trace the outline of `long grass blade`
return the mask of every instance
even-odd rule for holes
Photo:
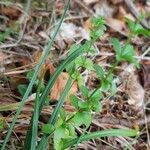
[[[48,43],[48,45],[43,54],[41,57],[41,58],[38,65],[36,66],[35,71],[33,76],[25,93],[20,104],[15,116],[14,117],[9,129],[3,143],[1,150],[4,150],[7,142],[8,141],[10,136],[12,132],[17,119],[23,107],[28,96],[31,91],[35,81],[37,77],[39,71],[41,67],[44,62],[45,61],[50,49],[51,49],[52,45],[57,34],[63,21],[67,11],[67,9],[69,5],[70,0],[68,0],[67,3],[65,10],[61,18],[60,22],[57,27],[55,32],[54,33],[52,37]]]
[[[60,98],[59,99],[57,104],[53,112],[52,113],[52,114],[48,122],[49,123],[53,125],[54,125],[58,116],[60,108],[63,106],[65,99],[65,98],[67,95],[72,83],[72,81],[71,77],[70,77],[67,82]],[[42,137],[38,147],[38,150],[44,150],[47,144],[48,139],[48,135],[44,134]]]
[[[32,118],[30,122],[30,126],[28,131],[27,132],[24,145],[23,149],[26,150],[26,149],[30,149],[30,147],[31,143],[30,145],[31,141],[32,131],[33,117]],[[58,32],[63,21],[69,6],[70,0],[68,0],[65,6],[63,15],[62,16],[57,28],[56,31],[55,31],[53,36],[52,37],[52,41],[50,41],[51,43],[50,48],[48,49],[50,49]],[[39,114],[41,111],[41,109],[39,109]],[[45,101],[46,100],[44,100],[43,105]],[[47,52],[46,55],[48,54]],[[40,108],[42,108],[41,106]]]
[[[42,78],[42,76],[38,82],[38,85],[36,93],[36,96],[34,110],[33,119],[32,130],[31,145],[31,150],[35,150],[36,149],[37,139],[38,135],[37,137],[38,129],[38,125],[39,111],[39,100],[41,88]]]
[[[99,131],[83,135],[80,137],[80,142],[86,141],[97,138],[105,137],[118,136],[129,137],[133,137],[137,135],[138,134],[136,130],[128,129],[106,129],[108,130]],[[63,149],[65,149],[71,146],[72,146],[78,142],[79,138],[74,138],[76,139],[69,140],[64,142],[64,146]]]

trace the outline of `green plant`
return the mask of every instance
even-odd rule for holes
[[[64,144],[71,140],[74,140],[76,144],[82,141],[82,137],[89,135],[87,134],[83,135],[78,139],[76,134],[75,129],[82,125],[85,125],[85,131],[90,126],[92,119],[91,112],[97,112],[101,111],[101,103],[100,101],[103,96],[103,93],[110,91],[110,95],[114,95],[116,91],[116,87],[113,81],[113,72],[116,66],[123,61],[128,61],[135,64],[137,67],[137,63],[134,57],[134,52],[132,47],[130,44],[126,44],[127,46],[121,47],[120,42],[116,39],[112,39],[112,43],[115,49],[116,53],[116,59],[110,70],[104,71],[99,65],[95,64],[88,58],[87,59],[88,54],[92,54],[94,52],[93,45],[96,41],[98,39],[102,36],[105,30],[106,30],[105,25],[103,18],[93,18],[92,22],[93,24],[91,31],[91,40],[85,42],[85,44],[81,46],[77,45],[73,45],[70,50],[70,54],[74,52],[78,49],[83,48],[84,55],[78,57],[71,63],[67,65],[66,69],[70,75],[70,77],[78,83],[79,89],[82,95],[82,98],[80,98],[75,95],[70,95],[71,103],[74,107],[76,111],[72,114],[66,115],[65,111],[60,111],[61,110],[64,99],[67,94],[66,90],[71,84],[66,86],[63,93],[58,102],[58,104],[54,110],[50,119],[48,122],[51,128],[48,130],[52,131],[44,134],[38,147],[38,150],[45,149],[47,142],[54,132],[54,145],[55,149],[62,149]],[[101,82],[98,89],[91,90],[84,85],[83,78],[80,71],[84,69],[91,71],[95,71]],[[122,130],[122,132],[118,132],[116,131],[118,136],[120,136],[127,131]],[[92,133],[100,137],[102,130],[100,134]],[[73,146],[73,141],[70,145],[69,146]],[[134,136],[136,132],[134,130],[133,134]],[[129,53],[125,53],[126,50]],[[58,112],[60,112],[59,115],[58,117]],[[110,134],[111,136],[111,129]],[[133,132],[128,132],[131,133]]]
[[[96,18],[94,17],[92,21],[91,36],[90,40],[85,42],[84,47],[84,55],[77,57],[72,63],[68,65],[66,69],[70,75],[73,80],[77,81],[81,95],[81,97],[74,95],[70,95],[71,103],[75,107],[75,112],[67,116],[66,113],[60,114],[55,124],[48,122],[52,125],[55,126],[55,130],[48,135],[43,138],[40,144],[41,145],[46,142],[54,131],[54,145],[55,149],[63,149],[65,144],[71,141],[65,148],[72,146],[81,142],[84,136],[85,137],[90,135],[85,132],[90,125],[92,120],[91,112],[97,112],[101,111],[101,104],[100,100],[101,100],[104,92],[110,92],[110,95],[114,95],[116,91],[116,87],[113,78],[113,72],[117,65],[125,60],[136,65],[135,66],[139,65],[134,57],[134,53],[133,46],[128,42],[122,47],[118,39],[114,38],[112,39],[112,43],[114,47],[116,54],[116,59],[113,64],[109,71],[105,71],[98,65],[93,63],[87,56],[94,53],[94,49],[93,46],[96,41],[101,37],[106,29],[105,22],[103,18]],[[86,70],[96,72],[97,75],[100,81],[99,87],[93,90],[88,89],[84,84],[82,75],[80,70]],[[74,130],[82,125],[86,126],[85,127],[84,131],[79,138]],[[133,135],[137,135],[135,131],[128,132],[124,131],[118,132],[115,130],[117,135],[120,136],[124,133],[133,133]],[[104,131],[98,132],[90,134],[96,134],[95,138],[100,137],[101,133],[106,132]],[[73,45],[71,48],[70,53],[74,52],[78,45]],[[42,150],[42,146],[38,148]],[[57,107],[58,110],[62,107]],[[110,137],[111,135],[111,129],[110,131]]]
[[[7,28],[3,31],[5,32],[0,32],[0,44],[2,42],[10,35],[11,31],[9,28]]]
[[[144,28],[139,22],[140,21],[134,21],[129,18],[125,17],[127,18],[125,18],[127,23],[130,30],[130,35],[131,37],[137,35],[141,35],[145,36],[150,37],[150,31],[149,30]],[[143,16],[141,16],[140,19],[143,19]]]
[[[101,17],[99,18],[93,17],[92,21],[92,25],[90,35],[90,40],[81,45],[74,44],[70,49],[69,54],[65,60],[61,63],[52,76],[49,80],[46,86],[42,90],[42,77],[36,82],[37,88],[34,110],[26,136],[23,149],[30,149],[35,150],[36,148],[39,150],[45,150],[47,145],[48,140],[53,137],[54,141],[54,148],[58,150],[65,149],[74,146],[83,141],[107,136],[136,136],[137,134],[136,130],[126,129],[113,129],[89,133],[87,131],[92,121],[92,112],[100,112],[102,109],[101,100],[106,92],[110,94],[110,97],[116,93],[116,86],[113,80],[113,73],[117,65],[125,61],[132,63],[136,66],[138,66],[138,62],[136,60],[134,56],[134,50],[132,45],[130,39],[122,46],[117,38],[113,38],[111,40],[116,54],[116,58],[113,63],[110,69],[105,70],[100,66],[96,64],[87,57],[95,52],[93,44],[98,40],[99,40],[106,30],[105,24],[105,20]],[[55,82],[60,74],[64,70],[66,70],[70,76],[56,106],[53,111],[50,117],[48,122],[42,126],[42,132],[43,134],[39,143],[37,142],[38,132],[38,119],[42,109],[49,94]],[[17,112],[15,116],[2,146],[2,150],[4,150],[7,142],[17,119],[29,94],[31,91],[37,77],[39,70],[41,66],[45,60],[49,50],[59,29],[64,17],[69,4],[69,0],[68,1],[65,10],[64,14],[56,31],[53,36],[52,41],[50,41],[47,48],[33,74],[33,75],[28,74],[27,76],[30,81],[29,85],[24,93],[25,86],[20,87],[20,92],[24,95]],[[67,113],[63,108],[64,101],[73,82],[77,82],[81,96],[74,95],[70,95],[71,104],[76,110],[72,113],[67,114]],[[90,90],[84,83],[84,79],[82,75],[82,70],[90,72],[95,72],[97,76],[100,81],[98,88]],[[79,137],[76,132],[76,128],[78,128],[82,125],[85,130]]]

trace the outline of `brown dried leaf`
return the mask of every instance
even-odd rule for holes
[[[98,0],[84,0],[84,2],[87,6],[88,5],[98,2]]]
[[[118,4],[122,2],[122,0],[111,0],[111,1],[114,5]]]
[[[38,63],[41,57],[42,53],[42,52],[37,51],[34,53],[34,57],[33,55],[36,65]],[[42,76],[42,74],[43,76],[46,71],[46,63],[45,63],[41,66],[38,76],[38,78]]]
[[[91,18],[88,18],[83,24],[84,29],[89,32],[92,25],[91,22]]]
[[[57,101],[61,95],[62,92],[66,84],[69,77],[68,73],[62,72],[59,76],[54,85],[51,91],[50,95],[50,99],[53,101]],[[38,77],[42,76],[43,75],[48,71],[49,71],[50,76],[54,73],[56,69],[55,68],[53,64],[49,63],[48,58],[45,63],[46,64],[43,64],[40,70]],[[74,82],[70,90],[69,92],[68,90],[68,95],[66,99],[66,102],[69,103],[69,96],[70,94],[74,94],[76,93],[78,89],[77,84],[78,83]],[[35,62],[38,62],[41,56],[41,52],[37,52],[36,54],[35,52]]]
[[[29,57],[25,56],[21,56],[21,63],[24,67],[24,65],[28,65],[32,64],[31,59]]]
[[[129,97],[128,103],[131,105],[134,105],[138,108],[142,107],[144,102],[144,90],[138,81],[137,76],[134,74],[132,74],[128,77],[127,82],[127,86],[126,84],[127,89],[126,91]]]
[[[150,89],[150,61],[144,61],[146,62],[142,62],[142,67],[141,68],[142,72],[141,75],[140,75],[142,79],[140,79],[144,82],[143,83],[144,88],[149,89]]]
[[[6,68],[5,68],[4,64],[5,60],[7,57],[6,53],[5,55],[1,50],[0,53],[0,72],[4,72]]]
[[[101,1],[98,2],[100,3],[98,3],[93,7],[95,12],[95,16],[102,16],[107,18],[108,17],[112,17],[114,13],[115,9],[115,8],[110,5],[109,6],[109,2],[105,0]]]
[[[128,15],[125,8],[121,5],[122,6],[119,6],[117,11],[116,14],[117,19],[122,20],[123,21],[125,16],[127,16]],[[117,14],[117,12],[118,12],[118,13]]]
[[[59,99],[59,97],[60,97],[63,90],[66,84],[69,77],[69,75],[67,73],[63,72],[62,72],[56,81],[52,89],[50,96],[51,100],[55,100],[54,101]],[[73,84],[71,88],[69,92],[68,90],[68,95],[66,99],[66,103],[70,103],[69,100],[69,96],[70,94],[74,94],[76,93],[78,89],[77,87],[77,83],[76,82],[74,83]]]
[[[127,32],[126,27],[124,22],[117,19],[111,18],[106,18],[107,23],[114,29],[118,31],[125,32]]]
[[[14,7],[2,7],[0,10],[0,15],[4,15],[10,18],[11,19],[17,19],[21,14],[21,12],[17,9]]]
[[[7,55],[1,51],[0,52],[0,61],[1,63],[6,60],[4,59],[7,58]]]

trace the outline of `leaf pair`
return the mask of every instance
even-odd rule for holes
[[[99,78],[101,82],[100,89],[101,92],[105,92],[109,90],[111,91],[111,96],[113,96],[116,92],[116,85],[114,81],[113,80],[113,74],[111,72],[106,74],[102,68],[102,67],[96,64],[95,63],[94,68],[95,70],[97,75]]]
[[[75,108],[76,110],[80,110],[89,111],[87,112],[93,111],[97,112],[101,111],[101,104],[100,99],[102,98],[102,94],[100,90],[101,89],[98,89],[90,91],[84,86],[81,86],[80,89],[80,91],[82,94],[84,101],[81,101],[77,96],[73,95],[70,96],[71,102],[71,103]]]
[[[82,56],[78,57],[75,61],[76,68],[83,67],[88,70],[90,71],[93,70],[93,63],[91,59],[85,57],[85,56]]]
[[[116,38],[112,38],[112,40],[111,40],[115,51],[116,53],[116,58],[118,62],[128,61],[128,62],[132,63],[136,66],[138,67],[138,63],[135,57],[134,58],[135,54],[134,49],[132,45],[128,43],[127,43],[122,47],[118,39]]]
[[[62,122],[61,124],[57,126],[54,132],[54,145],[55,149],[60,150],[62,149],[63,145],[63,140],[67,139],[76,138],[75,128],[72,123],[70,123]],[[59,120],[58,121],[59,123]]]
[[[105,21],[104,18],[100,17],[99,18],[93,17],[92,20],[92,27],[90,33],[91,38],[92,40],[96,40],[100,38],[104,33],[104,32],[106,29],[105,25]]]
[[[140,24],[137,22],[135,22],[128,18],[126,18],[126,20],[128,24],[128,26],[132,34],[137,35],[141,35],[145,36],[150,37],[150,31],[146,29]]]

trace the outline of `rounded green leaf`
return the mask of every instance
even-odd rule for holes
[[[92,120],[90,112],[84,111],[80,111],[76,113],[74,117],[74,123],[76,127],[80,127],[79,126],[84,124],[85,125],[87,126],[85,127],[89,127],[91,123]]]
[[[103,80],[105,78],[105,74],[102,68],[103,67],[100,67],[97,63],[96,65],[95,63],[94,68],[96,72],[96,73],[100,79],[101,80]]]
[[[17,87],[19,92],[23,97],[27,89],[28,85],[24,84],[19,84],[21,85],[17,85],[19,86]]]
[[[68,128],[70,136],[75,136],[76,135],[75,128],[72,124],[68,124]]]
[[[60,125],[62,126],[57,127],[55,131],[54,132],[54,139],[57,140],[61,140],[59,139],[64,138],[65,134],[65,125]]]
[[[87,98],[89,94],[89,91],[87,87],[82,85],[79,87],[80,91],[85,98]]]
[[[66,119],[66,113],[64,109],[62,108],[61,107],[59,114],[60,112],[60,116],[63,121],[67,120]]]
[[[51,134],[53,132],[54,128],[54,126],[50,124],[44,124],[42,127],[42,132],[46,134]]]
[[[70,95],[71,104],[77,109],[79,108],[78,103],[79,99],[75,96],[74,95]]]

